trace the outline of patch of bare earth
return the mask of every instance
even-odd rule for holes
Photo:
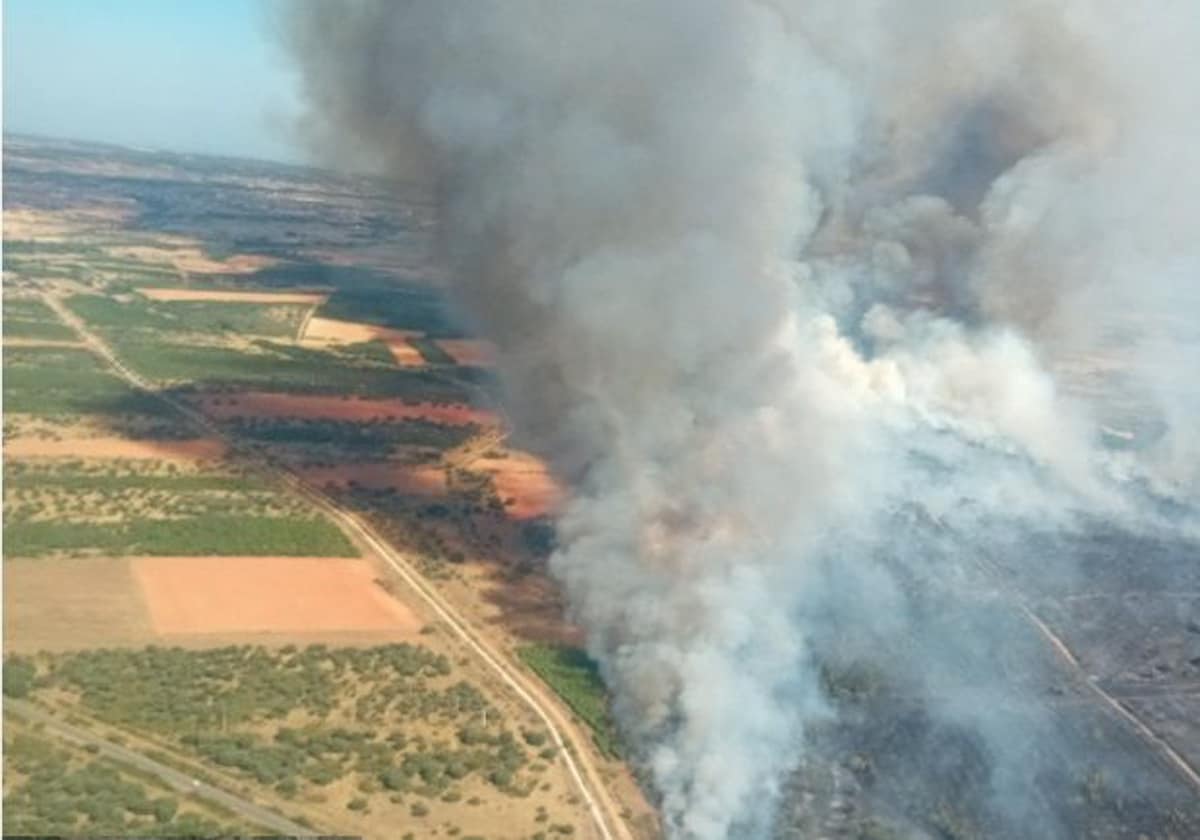
[[[44,559],[5,559],[4,565],[3,625],[5,651],[30,652],[41,650],[65,650],[89,647],[145,645],[157,639],[142,596],[125,559],[99,558]]]
[[[497,426],[500,421],[494,413],[463,404],[408,403],[398,399],[383,399],[248,391],[235,394],[212,395],[199,398],[199,406],[206,415],[221,420],[244,417],[315,419],[363,422],[374,420],[395,420],[418,419],[446,425],[464,425]]]
[[[37,458],[135,459],[140,460],[193,461],[216,460],[225,458],[227,446],[218,439],[202,438],[177,440],[163,439],[138,440],[115,437],[92,436],[51,439],[21,436],[4,442],[4,457],[16,459]]]
[[[237,254],[221,259],[215,259],[209,256],[193,240],[164,238],[159,245],[135,245],[110,247],[105,250],[112,257],[172,267],[180,272],[202,274],[250,274],[278,263],[277,259],[259,255]]]
[[[413,331],[395,329],[363,323],[345,321],[314,316],[308,321],[301,342],[311,346],[325,347],[332,345],[367,342],[377,340],[385,342],[397,364],[404,366],[422,366],[426,363],[419,351],[409,342],[410,338],[420,337],[421,333]]]
[[[279,634],[293,636],[338,632],[374,633],[383,638],[407,638],[418,633],[423,624],[412,611],[389,594],[378,581],[372,564],[367,560],[344,558],[247,557],[145,557],[132,560],[133,575],[143,591],[155,632],[166,637],[206,634]]]

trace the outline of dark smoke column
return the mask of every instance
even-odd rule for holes
[[[798,74],[781,19],[766,4],[713,2],[505,2],[313,3],[290,15],[288,37],[319,123],[330,143],[403,177],[427,176],[443,199],[443,237],[461,298],[497,345],[516,423],[576,486],[560,525],[563,547],[552,563],[616,694],[617,716],[651,769],[674,837],[722,838],[741,820],[741,837],[766,823],[778,778],[790,762],[807,694],[793,685],[803,658],[802,639],[775,589],[804,520],[829,504],[829,498],[781,497],[794,468],[833,488],[842,430],[812,449],[792,450],[793,435],[804,427],[824,436],[823,418],[792,416],[806,386],[785,338],[794,286],[785,261],[818,212],[794,152],[799,138],[785,108]]]
[[[1092,348],[1089,328],[1134,296],[1157,308],[1157,265],[1129,261],[1171,248],[1176,272],[1199,265],[1181,220],[1194,218],[1195,151],[1175,149],[1173,178],[1158,181],[1136,165],[1148,138],[1193,136],[1160,124],[1200,108],[1162,107],[1144,57],[1186,56],[1187,38],[1159,36],[1198,29],[1187,5],[1166,0],[1155,26],[1131,27],[1118,3],[1021,0],[951,4],[933,0],[465,0],[322,2],[284,5],[282,28],[312,110],[308,136],[326,151],[404,179],[424,178],[441,200],[441,240],[459,298],[498,348],[512,417],[574,491],[560,522],[561,549],[550,561],[612,689],[622,729],[652,777],[672,839],[760,838],[768,834],[780,783],[803,749],[804,724],[828,714],[810,658],[815,616],[833,614],[901,639],[906,617],[879,555],[916,568],[927,548],[889,527],[897,511],[922,510],[925,520],[979,534],[998,517],[1053,527],[1082,508],[1131,514],[1115,484],[1154,467],[1097,455],[1091,407],[1066,398],[1043,364],[1057,354]],[[1169,487],[1194,492],[1196,435],[1171,437]],[[1127,213],[1100,212],[1128,196]]]

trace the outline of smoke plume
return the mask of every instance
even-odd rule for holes
[[[507,406],[523,439],[547,456],[573,493],[558,523],[560,547],[551,562],[615,697],[615,710],[637,761],[647,769],[670,838],[708,840],[766,836],[784,780],[804,755],[811,729],[837,714],[818,672],[830,656],[867,654],[875,639],[940,717],[975,731],[997,767],[987,783],[1002,793],[1014,726],[978,698],[1006,690],[995,677],[957,669],[959,647],[998,645],[1003,623],[982,621],[960,638],[921,618],[912,591],[953,599],[996,583],[974,562],[1031,534],[1077,529],[1098,518],[1131,529],[1195,528],[1188,515],[1162,514],[1164,500],[1187,507],[1200,485],[1200,438],[1196,433],[1200,243],[1194,232],[1200,189],[1199,13],[1191,0],[1160,0],[1151,7],[1114,0],[586,0],[383,0],[289,5],[282,27],[313,112],[305,131],[323,151],[403,180],[425,180],[440,199],[442,252],[465,311],[498,347]]]

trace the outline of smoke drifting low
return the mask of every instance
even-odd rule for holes
[[[1200,90],[1195,85],[1200,19],[1191,0],[1160,0],[1150,8],[1114,0],[749,0],[384,2],[289,4],[283,27],[313,110],[309,134],[326,151],[404,179],[425,178],[441,197],[443,249],[464,307],[499,348],[509,408],[523,437],[546,454],[574,492],[559,524],[561,547],[551,562],[608,680],[625,735],[650,773],[671,838],[758,838],[770,832],[781,785],[805,753],[809,730],[836,715],[817,671],[826,659],[883,638],[897,647],[873,655],[900,668],[937,714],[977,732],[995,764],[994,792],[1019,802],[1005,767],[1020,739],[991,701],[1006,688],[955,666],[960,646],[1003,646],[1006,623],[985,621],[949,640],[913,608],[913,590],[949,597],[994,584],[973,560],[1017,543],[1021,534],[1079,528],[1098,517],[1131,529],[1194,529],[1186,509],[1200,488],[1199,388],[1200,242],[1194,232],[1200,186]]]

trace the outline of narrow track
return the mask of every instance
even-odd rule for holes
[[[188,404],[165,393],[156,385],[127,367],[101,338],[93,332],[53,294],[42,293],[44,301],[68,327],[73,330],[85,346],[132,386],[156,397],[183,415],[199,428],[221,439],[263,473],[277,478],[325,512],[341,526],[375,551],[445,624],[544,724],[588,810],[598,834],[605,840],[634,840],[594,763],[585,749],[575,750],[563,733],[570,733],[575,743],[585,744],[588,736],[570,721],[547,689],[528,680],[510,660],[492,646],[430,585],[421,579],[419,572],[366,521],[308,483],[285,465],[273,460],[262,446],[248,447],[226,433],[204,414]]]

